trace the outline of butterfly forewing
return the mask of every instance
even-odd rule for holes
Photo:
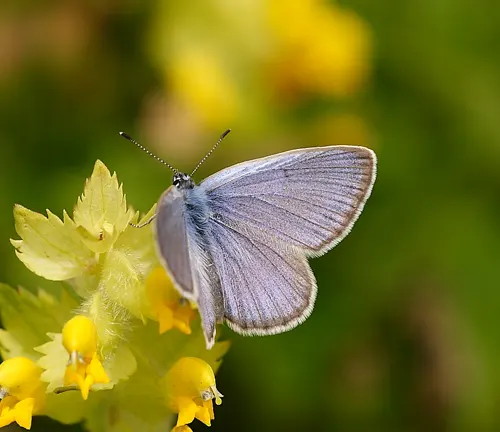
[[[183,296],[191,299],[195,299],[195,292],[192,273],[192,264],[189,252],[186,222],[184,215],[185,201],[183,194],[172,185],[162,196],[159,201],[156,219],[154,223],[157,241],[158,254],[164,266],[172,277],[177,289]]]
[[[236,165],[207,178],[200,186],[206,190],[215,214],[222,214],[226,219],[236,223],[245,223],[249,232],[265,232],[272,237],[305,250],[309,255],[320,254],[328,250],[340,241],[349,231],[362,210],[364,204],[370,193],[375,177],[375,156],[372,151],[362,147],[346,146],[325,147],[296,150]]]
[[[158,252],[164,266],[172,278],[177,289],[181,295],[193,301],[197,304],[201,317],[203,329],[208,349],[212,347],[215,340],[216,324],[223,321],[223,303],[219,277],[207,246],[208,239],[199,233],[195,220],[203,217],[208,210],[204,201],[193,189],[180,190],[172,186],[160,198],[156,220],[155,224]]]

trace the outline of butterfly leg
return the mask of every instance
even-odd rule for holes
[[[129,225],[135,228],[142,228],[148,225],[156,218],[157,214],[153,214],[148,220],[143,223],[139,224],[135,224],[131,222],[129,222]]]

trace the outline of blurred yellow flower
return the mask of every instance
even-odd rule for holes
[[[22,427],[26,429],[31,429],[32,415],[40,412],[45,400],[45,391],[40,378],[42,371],[33,361],[25,357],[14,357],[4,361],[0,366],[0,427],[5,426],[15,421]]]
[[[201,119],[203,124],[216,128],[223,124],[229,124],[239,116],[239,99],[232,77],[228,74],[228,70],[215,51],[206,46],[202,47],[196,46],[186,46],[172,54],[171,67],[168,71],[169,86],[179,101],[195,110],[197,116]]]
[[[212,399],[216,400],[218,406],[222,403],[221,397],[224,396],[217,390],[216,386],[214,373],[210,365],[203,360],[193,357],[183,357],[174,364],[165,376],[165,386],[168,406],[174,412],[178,413],[177,427],[189,424],[196,418],[208,426],[214,418]]]
[[[281,92],[293,96],[301,92],[337,97],[348,97],[360,90],[367,80],[371,58],[371,35],[365,22],[353,12],[322,0],[298,0],[293,2],[281,1],[268,2],[268,20],[270,29],[276,40],[276,50],[271,60],[271,73],[274,83]]]
[[[152,311],[153,316],[159,323],[159,332],[161,334],[175,327],[183,333],[187,334],[191,334],[190,321],[195,318],[195,313],[189,302],[181,297],[163,268],[157,266],[151,273],[146,281],[146,292],[148,296]]]
[[[64,379],[64,385],[76,384],[80,388],[83,399],[87,400],[90,388],[95,383],[108,383],[109,379],[97,355],[97,332],[94,324],[90,319],[82,315],[77,315],[67,322],[63,328],[62,333],[63,344],[70,357],[68,365],[66,368]]]

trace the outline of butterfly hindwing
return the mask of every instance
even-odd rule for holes
[[[235,224],[220,217],[212,225],[212,255],[220,280],[224,302],[224,316],[229,326],[234,330],[242,334],[257,335],[280,333],[296,326],[310,314],[316,297],[316,282],[305,257],[301,251],[288,248],[283,243],[275,243],[264,237],[246,235],[244,224]]]

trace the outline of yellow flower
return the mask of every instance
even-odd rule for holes
[[[168,72],[169,86],[180,101],[181,105],[186,105],[191,108],[204,124],[216,129],[232,122],[238,115],[240,108],[238,90],[235,81],[229,73],[224,60],[216,49],[209,44],[202,46],[186,44],[172,54],[171,68]]]
[[[212,399],[215,399],[218,406],[222,403],[221,398],[223,395],[217,390],[215,380],[214,372],[208,363],[198,358],[192,357],[183,357],[172,366],[165,377],[165,384],[168,408],[179,414],[176,426],[180,427],[192,422],[196,418],[208,426],[214,418]],[[173,429],[177,432],[183,429]]]
[[[185,425],[180,425],[182,426],[175,426],[172,430],[172,432],[192,432],[192,430],[189,426]]]
[[[94,324],[89,318],[82,315],[77,315],[67,322],[62,330],[63,344],[70,357],[65,373],[64,380],[64,385],[76,384],[80,388],[83,399],[87,400],[90,388],[95,383],[108,383],[109,379],[101,363],[97,354],[97,332]]]
[[[25,357],[14,357],[4,361],[0,366],[0,427],[5,426],[15,421],[22,427],[26,429],[30,429],[33,415],[39,413],[43,407],[45,396],[45,392],[40,377],[42,370],[31,360]]]
[[[195,317],[195,313],[188,300],[182,298],[174,287],[171,280],[166,273],[161,267],[157,267],[151,273],[146,281],[146,291],[151,307],[153,317],[159,322],[160,329],[159,330],[161,334],[175,327],[182,332],[186,334],[191,334],[190,321]]]
[[[368,77],[371,54],[371,35],[365,22],[353,12],[322,0],[299,0],[291,2],[282,1],[268,2],[268,24],[276,40],[276,49],[271,68],[274,83],[281,91],[289,96],[294,96],[298,93],[310,93],[338,97],[347,97],[357,92],[365,83]]]

